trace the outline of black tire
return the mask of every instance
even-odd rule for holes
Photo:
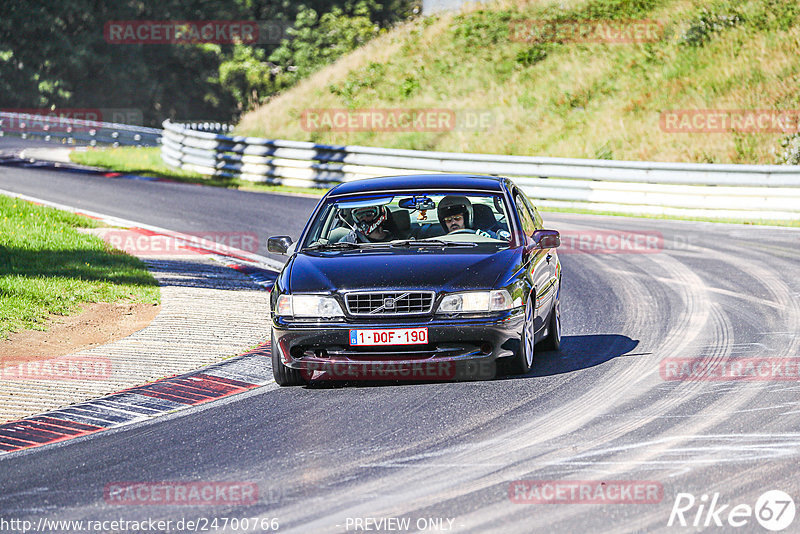
[[[508,370],[509,374],[520,375],[528,373],[532,367],[534,354],[534,350],[535,328],[534,324],[535,294],[531,293],[525,308],[525,319],[518,349],[513,357],[509,358],[508,365]]]
[[[556,295],[555,302],[551,311],[548,323],[548,336],[542,340],[541,345],[542,349],[556,351],[560,350],[561,344],[561,329],[560,306],[560,282]]]
[[[300,370],[293,369],[285,366],[281,361],[275,346],[274,337],[271,341],[271,360],[274,379],[279,386],[297,386],[306,385],[308,382],[303,376]]]

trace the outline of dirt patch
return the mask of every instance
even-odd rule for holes
[[[158,305],[139,303],[86,303],[82,312],[67,316],[53,315],[48,319],[48,331],[28,330],[10,334],[8,338],[0,341],[0,360],[3,364],[15,362],[52,358],[112,342],[128,336],[150,324],[162,308]]]

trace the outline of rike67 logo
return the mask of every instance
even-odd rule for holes
[[[775,532],[782,531],[792,524],[795,516],[795,504],[793,498],[785,492],[778,490],[769,490],[759,496],[754,507],[744,503],[734,504],[720,502],[720,493],[715,493],[711,496],[704,494],[698,499],[692,493],[678,493],[674,502],[668,521],[667,526],[696,527],[718,527],[737,528],[749,525],[752,530],[753,518],[765,529]]]

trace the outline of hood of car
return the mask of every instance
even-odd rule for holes
[[[338,291],[385,289],[428,289],[438,291],[453,291],[491,288],[501,276],[519,267],[521,255],[518,249],[507,249],[492,253],[480,252],[474,249],[453,247],[444,249],[422,249],[406,250],[366,249],[347,251],[298,253],[290,262],[289,291],[293,293],[326,293]]]

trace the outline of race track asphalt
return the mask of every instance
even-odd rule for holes
[[[783,490],[800,503],[800,391],[797,377],[771,375],[759,380],[668,380],[663,373],[670,358],[688,358],[728,365],[759,357],[772,365],[800,355],[800,230],[703,223],[544,213],[546,225],[585,242],[560,249],[563,272],[562,307],[564,337],[562,352],[538,352],[532,373],[490,381],[286,388],[269,386],[149,422],[0,457],[0,516],[5,519],[50,520],[171,520],[175,533],[177,520],[225,518],[278,518],[281,532],[363,532],[366,519],[398,518],[399,523],[380,523],[384,531],[418,530],[438,518],[453,532],[695,532],[693,527],[667,526],[678,494],[692,494],[698,502],[683,515],[691,526],[704,493],[706,510],[715,493],[724,526],[711,531],[731,531],[727,516],[735,504],[754,506],[765,490]],[[297,236],[317,201],[313,198],[240,192],[215,188],[0,166],[0,188],[178,231],[240,231]],[[259,485],[259,499],[246,505],[121,505],[103,497],[107,484],[145,481],[240,481]],[[622,482],[627,488],[650,484],[660,488],[656,502],[572,502],[567,490],[557,504],[514,502],[533,493],[514,493],[519,480]],[[604,254],[598,240],[635,234],[656,236],[651,248]],[[753,515],[739,532],[764,532]],[[800,531],[798,518],[786,531]],[[225,532],[241,532],[229,522]]]

